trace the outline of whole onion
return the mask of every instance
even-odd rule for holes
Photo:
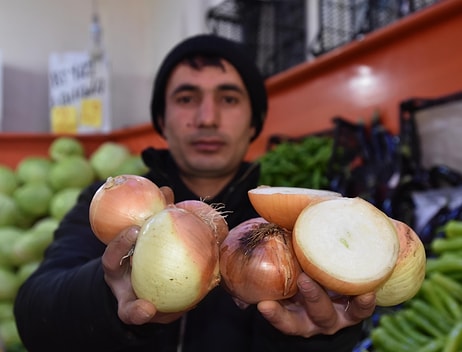
[[[376,292],[376,301],[378,306],[394,306],[402,303],[410,299],[416,295],[422,285],[425,278],[426,268],[426,257],[425,248],[420,238],[411,227],[403,222],[393,219],[391,219],[397,230],[400,243],[400,248],[398,258],[395,266],[391,275],[384,284],[380,286]]]
[[[90,223],[94,234],[105,244],[109,243],[119,232],[128,227],[134,225],[140,226],[150,217],[166,207],[166,200],[162,191],[157,185],[148,179],[141,176],[133,175],[119,175],[119,176],[107,178],[106,182],[100,187],[94,195],[90,205],[89,215]]]
[[[218,285],[220,281],[219,266],[219,251],[216,238],[209,226],[192,212],[170,205],[145,221],[140,230],[133,254],[131,280],[136,296],[152,302],[160,312],[179,312],[191,309],[206,296],[208,292]]]
[[[236,300],[250,305],[265,300],[279,300],[292,297],[297,291],[297,278],[301,271],[300,267],[295,257],[292,247],[291,233],[287,230],[260,217],[247,220],[229,231],[228,235],[221,245],[220,250],[220,270],[224,287]]]

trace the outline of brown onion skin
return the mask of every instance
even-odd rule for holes
[[[223,287],[236,299],[248,304],[254,304],[266,300],[283,300],[293,296],[298,292],[297,281],[301,269],[296,259],[292,248],[291,235],[289,231],[267,221],[260,217],[248,220],[230,230],[228,235],[221,245],[220,250],[220,270]],[[241,243],[262,226],[266,226],[272,230],[266,231],[263,239],[256,244],[251,250]],[[270,235],[271,231],[278,235]]]
[[[214,206],[198,200],[185,200],[175,204],[176,207],[184,209],[189,211],[196,215],[208,225],[209,225],[213,232],[216,237],[218,244],[221,244],[228,234],[229,230],[228,225],[226,221],[224,216]]]
[[[292,231],[297,218],[303,209],[309,206],[325,200],[340,196],[340,194],[332,191],[312,189],[292,187],[282,187],[260,186],[255,189],[248,191],[249,200],[259,215],[268,221]],[[263,188],[270,190],[274,190],[274,193],[267,193],[257,192]],[[277,191],[285,189],[290,190],[290,193],[280,193]]]

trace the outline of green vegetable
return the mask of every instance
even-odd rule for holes
[[[396,328],[401,330],[404,333],[408,335],[420,345],[424,345],[428,343],[428,342],[432,340],[429,336],[424,334],[408,321],[403,313],[403,310],[399,310],[394,314],[395,320]]]
[[[0,193],[7,195],[12,195],[15,189],[18,187],[19,183],[16,174],[14,170],[4,165],[0,165]]]
[[[380,326],[371,331],[370,336],[373,343],[374,347],[378,348],[379,351],[388,352],[398,352],[396,351],[405,352],[407,351],[412,352],[416,352],[416,346],[403,344],[399,341],[395,340],[395,338],[388,333],[387,330]]]
[[[405,331],[399,330],[397,325],[395,316],[391,314],[386,314],[381,316],[380,320],[380,324],[389,334],[395,341],[400,343],[403,346],[414,347],[415,349],[418,345],[418,342],[410,335]]]
[[[16,189],[13,195],[17,205],[19,209],[27,215],[37,218],[47,215],[51,199],[53,195],[53,191],[51,189],[46,183],[42,181],[43,182],[36,182],[23,184],[23,185]]]
[[[427,258],[426,265],[426,271],[428,276],[435,272],[446,273],[454,272],[458,272],[462,271],[462,258],[452,257],[448,256],[448,257]]]
[[[437,238],[432,241],[430,245],[431,250],[436,254],[441,254],[445,252],[455,251],[459,251],[462,250],[462,236],[455,236],[457,237],[447,238]]]
[[[106,180],[110,176],[117,176],[117,171],[122,165],[131,155],[129,149],[124,145],[113,142],[105,142],[99,146],[97,150],[94,151],[90,157],[90,163],[93,168],[95,172],[97,177],[101,180]]]
[[[435,328],[431,322],[427,319],[426,318],[421,316],[413,310],[411,309],[406,309],[403,313],[410,322],[431,336],[438,338],[438,337],[442,338],[446,335],[439,330],[440,329]]]
[[[76,203],[78,197],[81,191],[81,188],[65,188],[55,193],[52,198],[50,202],[50,207],[49,212],[51,216],[60,221],[67,213]]]
[[[330,137],[309,136],[298,142],[291,142],[287,141],[279,144],[262,156],[259,160],[261,167],[261,175],[259,183],[262,185],[275,186],[282,186],[297,187],[319,189],[328,188],[329,182],[326,173],[328,165],[332,153],[333,141]]]
[[[82,144],[78,139],[71,137],[59,137],[54,140],[50,145],[48,150],[50,158],[54,161],[58,161],[70,156],[79,156],[84,157],[84,148]]]
[[[144,163],[140,155],[132,155],[127,158],[127,159],[123,161],[121,165],[115,170],[114,174],[117,175],[129,174],[134,175],[141,175],[145,174],[148,170],[148,168]]]
[[[5,301],[12,300],[15,298],[18,287],[18,281],[16,276],[14,272],[5,268],[0,267],[0,301]]]
[[[9,268],[13,268],[14,264],[11,255],[15,241],[24,233],[24,230],[18,228],[14,226],[7,226],[3,227],[0,227],[0,267]]]
[[[452,329],[449,334],[444,347],[442,351],[445,352],[458,352],[462,350],[462,322],[458,322]]]
[[[12,196],[10,196],[0,193],[0,226],[11,226],[16,225],[19,217],[19,210],[17,205],[15,201]]]
[[[49,159],[45,157],[35,156],[31,156],[23,159],[19,162],[16,168],[16,172],[18,179],[20,183],[42,182],[46,182],[48,178],[48,174],[51,168],[52,163]]]
[[[50,171],[49,178],[49,183],[55,192],[68,188],[84,188],[94,181],[95,177],[95,173],[88,160],[80,156],[69,156],[54,163]]]
[[[437,352],[441,351],[445,344],[445,339],[434,339],[436,340],[432,340],[425,345],[419,348],[418,352]]]
[[[430,322],[432,323],[434,327],[440,330],[443,334],[450,330],[453,324],[454,320],[450,318],[440,314],[437,309],[421,299],[415,298],[409,302],[411,308],[422,317],[426,318]]]
[[[462,235],[462,221],[460,220],[450,220],[444,225],[443,230],[444,232],[446,237],[448,238],[461,237]]]

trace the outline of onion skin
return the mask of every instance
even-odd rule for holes
[[[321,201],[341,196],[340,194],[332,191],[293,187],[280,187],[260,186],[248,192],[249,199],[258,214],[269,222],[276,224],[291,231],[301,211],[306,207]]]
[[[216,239],[209,226],[191,212],[172,206],[168,207],[149,218],[141,227],[132,257],[132,269],[131,278],[134,291],[137,297],[147,300],[154,304],[159,312],[170,313],[187,311],[193,308],[220,282],[219,263],[219,250]]]
[[[166,207],[166,200],[164,194],[157,185],[148,179],[141,176],[133,175],[121,175],[114,177],[109,177],[103,185],[96,191],[90,204],[89,216],[91,227],[96,237],[106,244],[116,237],[122,230],[130,226],[136,225],[141,226],[145,220]]]
[[[341,295],[356,295],[373,292],[389,278],[398,258],[399,242],[395,227],[389,218],[381,211],[366,201],[358,197],[354,198],[338,197],[315,204],[304,209],[297,220],[293,232],[293,243],[296,256],[304,272],[327,289]]]
[[[219,246],[227,236],[229,231],[229,228],[225,218],[220,211],[220,206],[215,207],[206,203],[202,201],[196,200],[186,200],[177,203],[174,205],[180,208],[190,211],[196,215],[208,225],[211,227],[212,231],[216,237]]]
[[[390,277],[376,292],[376,301],[377,305],[385,307],[390,306],[394,306],[403,303],[416,295],[420,288],[425,278],[426,264],[426,257],[424,245],[418,236],[411,227],[404,223],[395,219],[391,219],[396,228],[400,242],[400,249],[397,262]]]
[[[228,235],[220,247],[220,269],[223,287],[231,294],[235,301],[247,304],[254,304],[266,300],[280,300],[289,298],[296,294],[298,288],[296,282],[301,270],[293,252],[291,240],[291,235],[289,231],[269,222],[262,218],[253,218],[242,223],[230,230]],[[258,231],[262,232],[262,237],[257,242],[251,242],[250,237]]]

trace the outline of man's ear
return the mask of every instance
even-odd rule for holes
[[[255,126],[251,126],[250,131],[250,142],[252,142],[256,136],[257,131]]]
[[[156,119],[161,132],[160,135],[163,136],[165,135],[163,135],[164,125],[164,117],[160,115],[157,115]]]

